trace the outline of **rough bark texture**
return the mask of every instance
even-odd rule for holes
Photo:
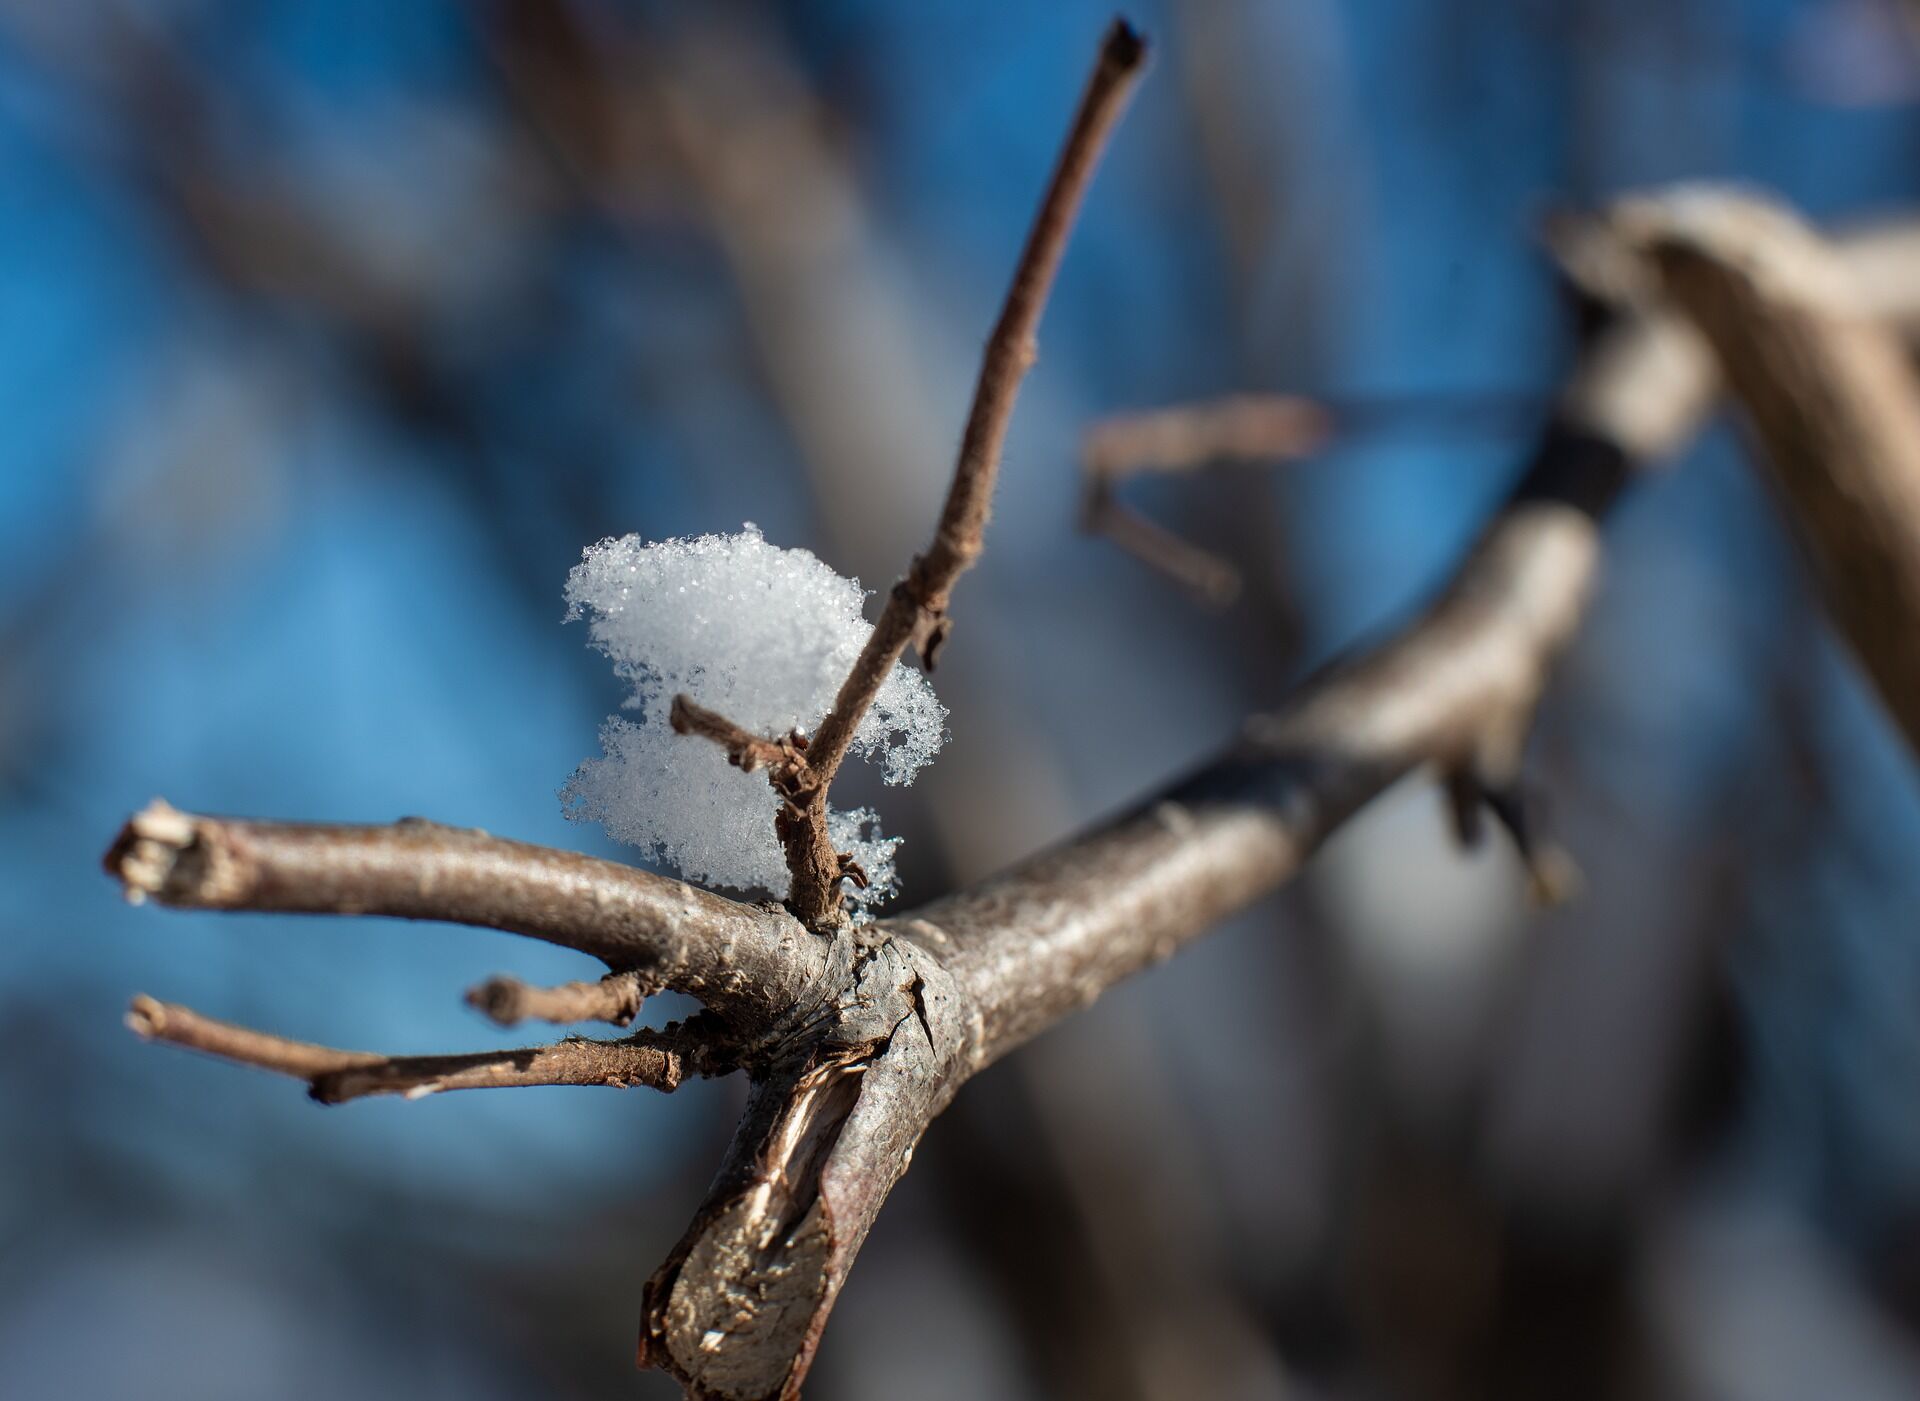
[[[1863,664],[1911,747],[1920,753],[1920,398],[1902,346],[1891,329],[1873,316],[1866,289],[1838,253],[1796,217],[1776,205],[1745,195],[1703,188],[1624,203],[1614,217],[1622,233],[1656,263],[1667,291],[1710,341],[1726,383],[1743,410],[1759,459],[1810,556],[1830,613]]]
[[[657,1034],[647,1033],[619,1043],[572,1039],[554,1045],[469,1054],[400,1057],[337,1049],[267,1034],[201,1015],[189,1008],[136,996],[127,1015],[128,1026],[139,1035],[307,1081],[313,1098],[327,1104],[373,1095],[400,1094],[413,1099],[447,1090],[552,1085],[644,1086],[670,1093],[690,1070],[681,1054]]]
[[[1596,516],[1629,474],[1629,459],[1612,444],[1555,429],[1530,472],[1440,600],[1401,637],[1325,672],[1280,711],[1250,720],[1237,747],[1106,828],[985,884],[886,925],[938,952],[967,994],[981,1025],[975,1063],[989,1062],[1284,881],[1340,822],[1415,766],[1458,763],[1483,743],[1524,728],[1553,660],[1578,621],[1599,561]]]
[[[346,915],[379,915],[463,923],[521,934],[592,954],[613,968],[638,972],[654,990],[675,989],[697,997],[718,1015],[750,1025],[765,1022],[767,1009],[796,998],[820,966],[815,942],[788,914],[774,907],[748,906],[629,866],[414,818],[379,826],[347,826],[235,820],[185,814],[158,800],[130,819],[104,857],[107,870],[121,881],[130,898],[181,907]]]

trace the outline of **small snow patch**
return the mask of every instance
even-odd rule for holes
[[[608,832],[699,883],[785,895],[790,881],[772,823],[778,800],[763,772],[743,773],[710,741],[674,734],[668,719],[673,696],[679,692],[759,734],[813,733],[872,629],[862,614],[863,590],[806,550],[775,547],[750,523],[740,533],[647,543],[632,535],[588,548],[567,581],[568,621],[586,617],[592,641],[631,689],[625,705],[637,718],[610,718],[600,731],[604,757],[585,761],[561,791],[563,804],[572,819],[599,821]],[[849,757],[877,763],[889,784],[906,784],[944,743],[946,711],[920,671],[896,666],[853,738]],[[850,904],[875,905],[894,892],[896,838],[885,837],[872,810],[829,811],[829,828],[837,850],[851,851],[871,879],[868,889],[845,888]]]

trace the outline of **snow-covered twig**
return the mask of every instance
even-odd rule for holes
[[[820,865],[815,930],[776,908],[750,907],[631,868],[413,820],[386,827],[311,827],[194,817],[157,804],[132,818],[106,860],[131,896],[185,906],[444,919],[510,930],[595,954],[622,978],[546,990],[496,979],[478,999],[489,1013],[626,1015],[628,997],[667,986],[698,996],[715,1015],[636,1037],[443,1058],[391,1058],[290,1042],[140,998],[129,1017],[140,1033],[307,1080],[320,1098],[507,1084],[676,1083],[682,1075],[749,1069],[749,1103],[707,1200],[646,1290],[640,1356],[674,1373],[695,1396],[796,1397],[853,1258],[926,1127],[971,1075],[1289,878],[1347,816],[1415,767],[1506,775],[1555,658],[1576,629],[1599,564],[1599,522],[1641,465],[1677,450],[1710,408],[1716,389],[1712,357],[1681,321],[1629,303],[1582,358],[1532,463],[1439,599],[1398,634],[1316,675],[1275,713],[1249,720],[1238,743],[1198,773],[1144,799],[1130,813],[977,887],[854,931],[825,918],[837,860]],[[807,756],[820,802],[862,713],[911,640],[932,651],[953,582],[978,552],[1001,436],[1074,200],[1139,61],[1138,43],[1122,28],[1108,46],[990,351],[958,475],[934,545],[902,582],[832,712],[844,733],[832,745],[823,723]]]
[[[791,876],[788,905],[812,929],[842,922],[840,882],[845,873],[826,825],[828,791],[866,713],[910,644],[930,670],[951,626],[946,613],[952,587],[980,555],[1004,441],[1021,381],[1037,356],[1037,328],[1092,173],[1146,63],[1144,39],[1124,21],[1116,21],[1108,33],[1022,253],[1002,310],[987,345],[952,482],[929,546],[890,592],[880,618],[807,749],[804,764],[790,764],[773,776],[789,804],[778,825]]]

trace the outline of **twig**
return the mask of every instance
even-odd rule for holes
[[[727,1019],[749,1024],[802,994],[821,969],[824,952],[779,910],[743,905],[686,884],[619,864],[412,818],[385,827],[257,822],[190,815],[157,800],[128,821],[103,861],[135,903],[148,898],[176,907],[387,916],[465,923],[522,934],[589,953],[616,969],[641,970],[655,986],[687,992]]]
[[[399,1094],[411,1100],[449,1090],[547,1085],[599,1085],[623,1088],[646,1086],[670,1093],[690,1070],[679,1052],[650,1044],[650,1033],[616,1043],[571,1039],[550,1045],[461,1055],[388,1057],[374,1053],[340,1050],[273,1035],[204,1016],[188,1008],[142,995],[132,999],[126,1024],[139,1035],[307,1081],[312,1098],[324,1103],[340,1103],[365,1096]]]
[[[1308,455],[1323,446],[1333,427],[1330,413],[1316,401],[1289,395],[1241,395],[1115,416],[1095,424],[1083,437],[1082,468],[1089,479],[1110,483],[1138,474],[1187,472],[1215,463],[1268,463]]]
[[[1613,223],[1628,240],[1652,259],[1668,292],[1705,335],[1757,441],[1758,457],[1811,556],[1831,615],[1851,644],[1914,752],[1920,753],[1920,393],[1894,333],[1869,312],[1864,292],[1841,258],[1814,232],[1786,209],[1750,195],[1715,189],[1686,189],[1617,206]]]
[[[763,767],[769,768],[776,781],[791,781],[792,776],[804,771],[807,740],[797,731],[783,739],[772,739],[756,735],[718,713],[694,702],[685,694],[674,696],[670,710],[670,723],[676,734],[702,737],[720,745],[733,765],[749,773]]]
[[[128,824],[107,860],[131,897],[213,908],[392,914],[488,924],[585,950],[641,978],[693,992],[748,1027],[754,1074],[747,1111],[711,1196],[649,1289],[641,1350],[707,1395],[793,1397],[862,1240],[926,1125],[970,1075],[1288,878],[1338,824],[1399,776],[1429,763],[1451,773],[1510,767],[1553,660],[1575,629],[1598,566],[1598,521],[1640,463],[1676,449],[1711,403],[1714,367],[1682,323],[1631,314],[1588,354],[1531,468],[1437,603],[1396,638],[1314,678],[1278,713],[1251,721],[1237,749],[1113,823],[977,888],[860,932],[814,939],[795,922],[614,865],[418,822],[368,828],[301,827],[190,817],[157,803]],[[1139,62],[1138,41],[1119,29],[1131,54],[1114,73],[1113,39],[1070,142],[1034,235],[990,350],[942,529],[886,605],[895,639],[875,666],[854,669],[847,735],[909,641],[935,649],[952,583],[978,553],[1000,441],[1077,188]],[[719,1062],[661,1033],[468,1056],[393,1059],[285,1041],[140,998],[129,1017],[140,1033],[306,1079],[321,1097],[528,1083],[663,1083]],[[833,768],[822,728],[804,813],[820,814]],[[500,993],[580,1007],[600,995],[581,985]],[[818,867],[822,890],[840,878],[837,857]],[[832,858],[815,833],[795,840]]]
[[[1092,172],[1142,70],[1147,54],[1145,40],[1122,20],[1110,28],[1023,251],[1002,311],[988,342],[953,479],[930,545],[891,591],[882,614],[806,750],[806,763],[775,780],[790,805],[777,824],[791,875],[788,904],[805,925],[816,928],[844,922],[838,883],[845,873],[826,831],[827,792],[871,703],[910,643],[931,669],[950,626],[946,613],[952,587],[980,553],[1005,436],[1021,381],[1038,354],[1035,332]],[[738,727],[716,716],[714,726],[732,751],[747,755]]]
[[[576,981],[549,987],[531,985],[511,976],[497,976],[467,991],[466,1003],[501,1026],[511,1026],[529,1019],[562,1024],[585,1021],[602,1021],[624,1027],[632,1022],[650,989],[636,973],[615,973],[595,982]]]
[[[1118,499],[1105,482],[1090,484],[1082,503],[1081,528],[1085,533],[1102,536],[1148,567],[1172,580],[1208,605],[1223,606],[1236,599],[1243,583],[1238,569],[1225,558],[1178,535]]]
[[[951,487],[929,547],[892,592],[878,624],[817,733],[810,760],[822,786],[830,782],[870,704],[910,641],[931,667],[947,630],[946,607],[955,581],[980,555],[1004,440],[1020,383],[1037,356],[1036,330],[1079,207],[1103,148],[1145,66],[1146,41],[1122,20],[1109,31],[1017,267],[1004,307],[988,342]]]
[[[1114,489],[1121,480],[1139,474],[1188,472],[1213,463],[1268,463],[1307,456],[1324,443],[1330,430],[1329,416],[1319,404],[1295,396],[1245,395],[1110,418],[1090,428],[1082,443],[1083,484],[1082,529],[1104,535],[1147,564],[1213,603],[1229,602],[1239,589],[1239,574],[1228,562],[1159,526],[1119,500]]]

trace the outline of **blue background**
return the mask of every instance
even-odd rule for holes
[[[760,526],[883,588],[925,536],[958,436],[977,356],[1107,12],[1097,4],[521,5],[91,3],[0,6],[0,1118],[0,1394],[16,1398],[672,1394],[629,1370],[639,1285],[683,1226],[730,1126],[739,1087],[469,1094],[318,1110],[293,1085],[138,1043],[119,1023],[135,990],[329,1044],[427,1052],[497,1044],[458,993],[488,974],[590,977],[586,959],[486,931],[128,908],[97,860],[125,816],[157,794],[186,809],[323,820],[425,816],[611,855],[554,797],[621,689],[560,614],[563,577],[589,541]],[[1111,998],[963,1096],[890,1207],[826,1341],[824,1395],[1528,1395],[1521,1375],[1582,1396],[1597,1311],[1626,1300],[1639,1356],[1678,1394],[1766,1396],[1808,1361],[1830,1395],[1913,1395],[1920,1259],[1920,794],[1910,760],[1819,616],[1791,542],[1725,426],[1617,513],[1601,598],[1543,713],[1533,768],[1590,888],[1571,910],[1528,916],[1510,859],[1454,853],[1423,789],[1394,794],[1288,895]],[[1548,208],[1697,176],[1758,182],[1827,223],[1909,207],[1920,168],[1916,40],[1891,0],[1184,2],[1135,7],[1158,58],[1087,202],[1014,424],[987,557],[962,587],[940,676],[954,740],[912,791],[881,797],[912,903],[1057,839],[1204,756],[1312,664],[1390,623],[1440,581],[1516,473],[1574,346],[1571,317],[1531,233]],[[1078,435],[1106,413],[1246,390],[1292,390],[1354,407],[1356,425],[1314,461],[1143,484],[1146,509],[1236,560],[1250,587],[1217,615],[1074,528]],[[1590,1280],[1559,1353],[1525,1285]]]

